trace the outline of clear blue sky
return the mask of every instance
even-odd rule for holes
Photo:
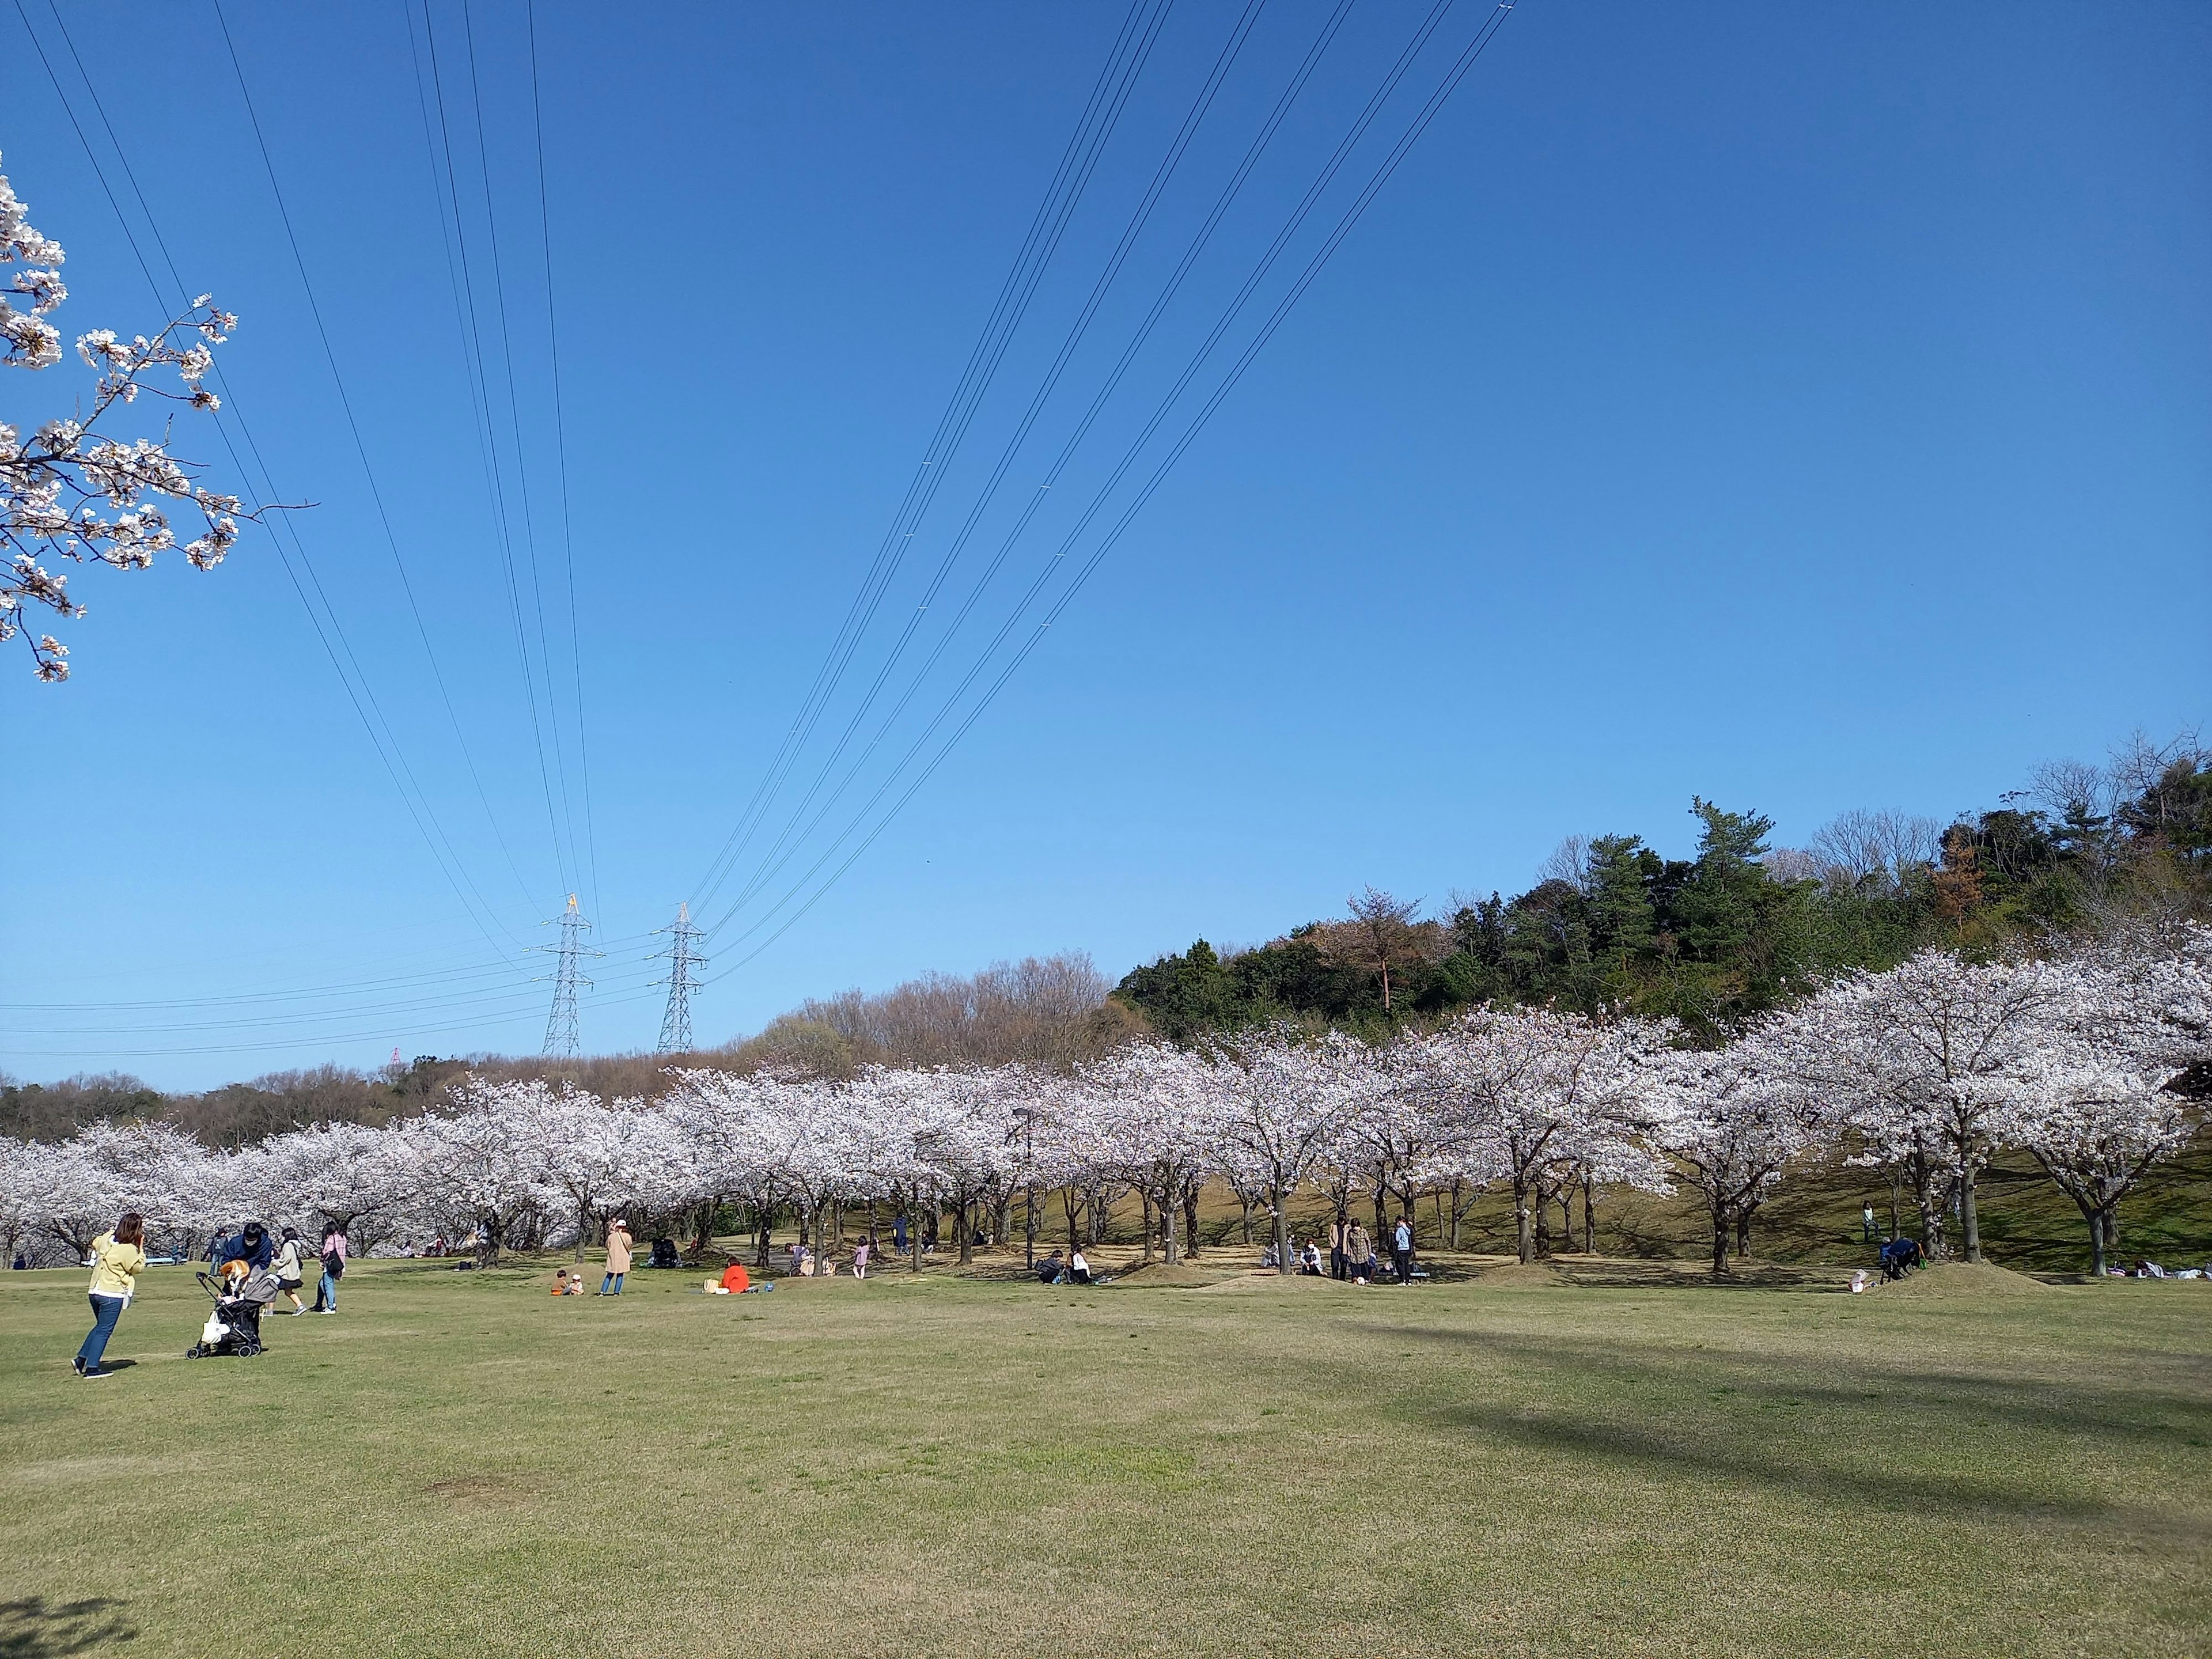
[[[1692,792],[1774,814],[1786,842],[1858,805],[1938,813],[1986,805],[2039,761],[2212,714],[2212,14],[2200,5],[1633,8],[1529,0],[1475,68],[1137,520],[996,700],[909,805],[809,911],[755,959],[750,905],[708,945],[720,978],[696,1000],[700,1036],[738,1034],[809,994],[1086,948],[1111,975],[1203,935],[1255,942],[1371,884],[1442,899],[1525,884],[1565,833],[1632,830],[1672,853],[1690,842]],[[232,3],[225,14],[453,709],[449,720],[392,565],[222,40],[205,7],[69,3],[64,15],[185,281],[244,314],[221,356],[354,655],[484,920],[464,905],[403,804],[266,537],[215,573],[82,577],[64,688],[0,662],[13,836],[0,934],[0,1065],[20,1077],[125,1068],[178,1087],[324,1060],[538,1046],[547,992],[518,948],[574,884],[608,945],[586,1045],[649,1045],[661,1013],[642,937],[698,892],[788,727],[890,525],[1126,15],[1120,6],[627,7],[538,9],[544,176],[560,340],[592,833],[583,834],[525,13],[508,0],[430,1],[518,584],[511,593],[474,417],[456,276],[426,137],[421,7]],[[1360,0],[1131,370],[902,724],[868,763],[854,805],[1046,562],[1404,45],[1419,11]],[[778,814],[804,794],[829,742],[885,658],[1240,15],[1185,0],[1168,17],[927,517]],[[1329,9],[1272,0],[891,683],[924,661],[1287,81]],[[64,330],[144,327],[155,303],[39,59],[0,13],[0,151],[35,224],[69,247]],[[1479,3],[1453,10],[1196,390],[1202,393],[1480,21]],[[514,607],[534,662],[539,593],[564,762],[541,775]],[[0,385],[0,417],[55,413],[82,383],[72,368]],[[124,188],[46,0],[30,21]],[[778,898],[849,815],[837,810],[765,896]],[[180,422],[179,448],[230,476],[204,422]],[[514,368],[512,425],[495,301],[503,296]]]

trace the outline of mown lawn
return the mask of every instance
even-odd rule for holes
[[[112,1352],[136,1363],[110,1382],[78,1383],[65,1365],[85,1323],[78,1272],[0,1274],[0,1655],[117,1651],[134,1656],[990,1654],[2163,1655],[2212,1651],[2212,1283],[2131,1283],[1996,1291],[1978,1283],[1855,1297],[1797,1289],[1512,1287],[1509,1273],[1400,1290],[1233,1278],[1212,1285],[1065,1291],[943,1273],[785,1285],[770,1295],[708,1299],[692,1276],[639,1274],[621,1302],[551,1298],[542,1271],[465,1273],[382,1262],[349,1274],[338,1317],[269,1320],[272,1352],[257,1361],[185,1361],[204,1305],[182,1268],[149,1272]]]

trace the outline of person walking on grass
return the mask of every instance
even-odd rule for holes
[[[853,1275],[857,1279],[866,1279],[872,1250],[872,1241],[864,1237],[855,1247],[853,1263]]]
[[[88,1293],[94,1323],[71,1364],[77,1376],[92,1380],[112,1375],[102,1366],[105,1352],[121,1314],[134,1293],[136,1275],[145,1267],[143,1218],[137,1212],[125,1212],[113,1230],[95,1238],[91,1248],[94,1264]]]
[[[280,1291],[291,1301],[294,1316],[302,1314],[305,1310],[299,1294],[303,1284],[302,1251],[303,1244],[296,1230],[288,1227],[283,1231],[283,1241],[276,1253],[273,1265]]]
[[[1872,1204],[1869,1203],[1863,1208],[1863,1242],[1874,1242],[1876,1237],[1875,1222],[1875,1213]]]
[[[317,1303],[310,1311],[319,1314],[335,1314],[338,1283],[343,1274],[349,1255],[349,1243],[343,1230],[333,1224],[327,1227],[320,1246],[321,1273],[319,1281]]]
[[[630,1266],[632,1249],[631,1236],[623,1219],[617,1216],[609,1225],[606,1236],[606,1264],[599,1294],[619,1296],[623,1291],[624,1279]]]
[[[1392,1251],[1395,1275],[1400,1284],[1410,1283],[1413,1238],[1410,1222],[1401,1215],[1392,1234]]]

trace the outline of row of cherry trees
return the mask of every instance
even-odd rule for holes
[[[1791,1164],[1838,1148],[1911,1189],[1931,1250],[1980,1259],[1976,1177],[2000,1150],[2026,1150],[2081,1209],[2101,1268],[2118,1201],[2152,1164],[2185,1145],[2195,1126],[2170,1083],[2212,1054],[2212,934],[2200,929],[2055,960],[1973,963],[1932,951],[1886,973],[1853,975],[1715,1051],[1687,1048],[1670,1022],[1488,1007],[1383,1047],[1284,1028],[1236,1034],[1199,1049],[1139,1042],[1065,1076],[1016,1066],[869,1070],[847,1081],[676,1069],[659,1098],[610,1100],[542,1081],[463,1083],[450,1110],[374,1128],[339,1124],[292,1131],[234,1151],[210,1151],[167,1124],[92,1127],[61,1146],[0,1142],[0,1233],[79,1251],[127,1205],[183,1244],[242,1218],[349,1228],[359,1249],[394,1238],[473,1237],[487,1261],[504,1249],[595,1240],[612,1215],[705,1233],[729,1206],[743,1211],[765,1252],[771,1218],[793,1215],[819,1246],[853,1207],[954,1217],[963,1261],[979,1229],[1003,1239],[1018,1196],[1030,1228],[1048,1198],[1096,1238],[1111,1206],[1133,1194],[1170,1263],[1195,1249],[1199,1194],[1216,1181],[1271,1223],[1283,1268],[1290,1271],[1291,1203],[1324,1200],[1340,1218],[1371,1198],[1377,1216],[1435,1194],[1456,1219],[1484,1189],[1510,1191],[1522,1261],[1538,1255],[1551,1211],[1582,1201],[1586,1247],[1599,1188],[1694,1187],[1711,1216],[1716,1272]]]

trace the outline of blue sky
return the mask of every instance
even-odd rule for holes
[[[1985,805],[2040,761],[2212,713],[2212,20],[2200,7],[1519,7],[1164,483],[949,757],[847,872],[795,887],[1054,551],[1407,43],[1421,14],[1360,0],[1028,532],[861,777],[787,866],[705,945],[717,979],[695,1005],[703,1041],[753,1028],[809,994],[1086,948],[1110,974],[1204,936],[1253,942],[1338,906],[1358,886],[1513,890],[1565,833],[1632,830],[1672,853],[1692,840],[1689,796],[1759,809],[1802,842],[1837,811],[1876,805],[1941,814]],[[117,1067],[191,1087],[327,1059],[537,1048],[546,969],[521,950],[579,889],[608,951],[582,1028],[588,1047],[649,1046],[659,1027],[648,935],[705,879],[763,778],[901,503],[1126,15],[1121,7],[657,8],[609,15],[545,0],[537,14],[545,191],[541,222],[526,13],[505,1],[305,9],[234,0],[225,12],[445,694],[386,542],[222,37],[205,8],[27,3],[125,209],[136,213],[94,105],[68,58],[154,56],[100,87],[106,118],[185,281],[243,314],[226,374],[453,880],[386,772],[267,535],[216,574],[91,572],[64,688],[0,662],[16,836],[0,933],[0,1066],[19,1077]],[[1237,24],[1240,9],[1182,0],[1162,25],[960,448],[788,785],[772,832],[884,662]],[[1328,17],[1313,0],[1271,0],[1255,23],[942,593],[893,672],[925,660]],[[156,301],[37,56],[11,15],[0,54],[0,152],[33,222],[70,249],[64,331],[146,326]],[[1203,396],[1483,20],[1454,9],[1195,385]],[[456,284],[465,278],[488,365],[508,538],[502,555]],[[45,418],[81,389],[74,369],[8,377],[0,419]],[[447,227],[432,42],[467,263]],[[556,437],[565,439],[576,625],[570,628]],[[177,447],[228,481],[212,430],[180,422]],[[547,247],[565,429],[552,422]],[[757,866],[760,840],[706,909],[714,921]]]

